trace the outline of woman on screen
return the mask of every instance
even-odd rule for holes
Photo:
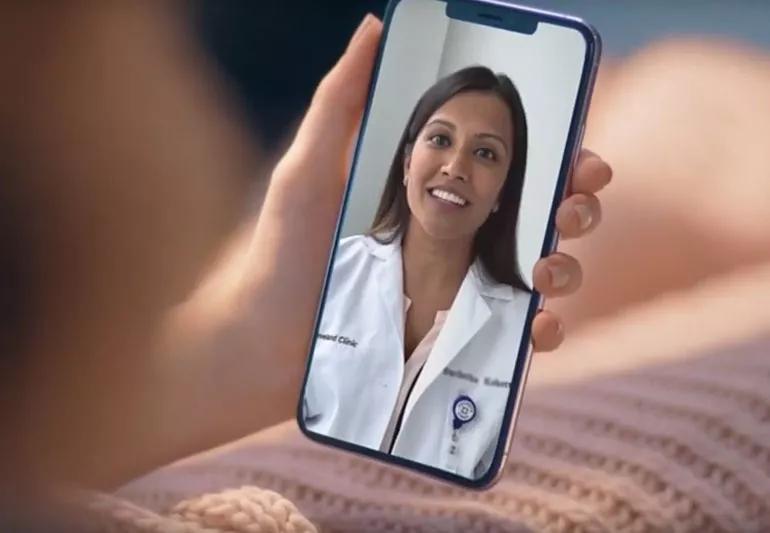
[[[518,91],[507,77],[480,66],[463,69],[438,81],[421,96],[401,137],[370,232],[342,239],[338,246],[306,390],[303,419],[308,430],[473,478],[483,476],[495,452],[530,300],[530,292],[517,267],[516,229],[527,157],[527,121]]]

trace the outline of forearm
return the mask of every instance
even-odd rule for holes
[[[157,357],[158,369],[153,386],[158,392],[155,426],[159,429],[157,437],[158,446],[148,450],[163,448],[167,451],[165,457],[148,457],[149,463],[139,469],[144,470],[233,441],[294,417],[304,373],[307,342],[298,338],[286,339],[285,332],[276,330],[269,320],[234,304],[230,312],[213,318],[205,305],[181,308],[171,320],[164,344]]]
[[[287,209],[278,184],[269,191],[256,231],[251,221],[214,271],[190,299],[168,314],[158,335],[151,366],[146,369],[142,378],[136,378],[134,414],[126,413],[114,434],[132,440],[121,448],[132,453],[116,453],[112,460],[114,476],[95,481],[100,485],[114,485],[175,460],[233,441],[295,416],[329,243],[325,241],[306,243],[296,238],[309,233],[306,225],[323,224],[330,240],[335,218],[335,209],[321,206],[312,207],[310,197],[303,217],[274,217],[270,211]],[[294,196],[291,200],[292,205],[301,200]]]

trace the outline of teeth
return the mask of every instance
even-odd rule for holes
[[[431,195],[438,198],[452,203],[459,206],[464,206],[467,202],[466,200],[453,193],[436,188],[431,190]]]

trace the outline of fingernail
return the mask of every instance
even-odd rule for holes
[[[612,167],[607,162],[602,159],[600,159],[604,167],[605,172],[604,175],[604,186],[606,186],[612,181],[613,173]]]
[[[551,279],[551,286],[558,289],[564,287],[568,284],[569,280],[569,275],[565,268],[561,265],[557,264],[549,264],[548,267]]]
[[[557,321],[557,325],[556,332],[557,337],[563,337],[564,330],[564,326],[562,322],[561,321]]]
[[[592,211],[588,205],[582,204],[577,204],[574,206],[574,210],[578,218],[579,224],[581,230],[586,230],[591,226],[593,218]]]
[[[372,21],[374,17],[370,14],[368,12],[359,25],[357,29],[351,38],[349,43],[349,47],[351,46],[364,34],[367,27]]]

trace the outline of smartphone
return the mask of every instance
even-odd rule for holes
[[[498,2],[475,0],[392,0],[386,10],[383,35],[322,292],[297,415],[300,428],[311,439],[470,488],[487,488],[497,480],[506,460],[531,358],[530,325],[542,302],[530,279],[535,262],[555,249],[557,241],[554,219],[578,153],[600,53],[598,32],[579,19]]]

